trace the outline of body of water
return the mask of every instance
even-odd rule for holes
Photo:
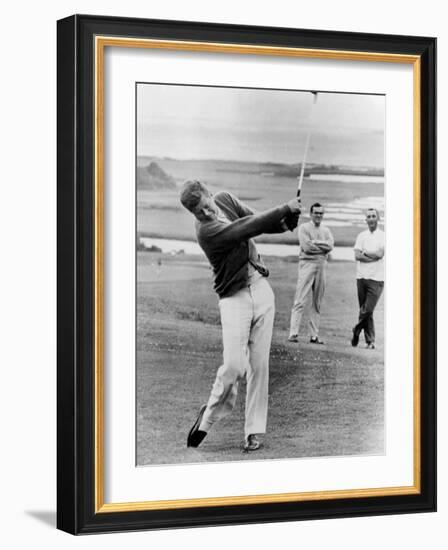
[[[336,182],[359,183],[384,183],[384,176],[374,176],[366,174],[365,175],[343,174],[322,174],[314,173],[309,175],[309,179],[315,180]]]
[[[141,237],[140,242],[147,248],[154,246],[160,248],[165,253],[177,254],[182,250],[185,254],[198,255],[203,255],[203,251],[197,243],[193,241],[153,238]],[[298,255],[299,247],[295,245],[264,243],[257,243],[257,249],[261,255],[283,257]],[[354,261],[354,257],[353,248],[349,247],[335,247],[331,254],[332,260],[347,261]]]

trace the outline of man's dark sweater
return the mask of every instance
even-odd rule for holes
[[[254,265],[262,266],[259,256],[252,238],[263,233],[280,233],[284,231],[281,222],[286,216],[295,216],[286,204],[261,213],[256,214],[233,195],[227,192],[219,192],[213,198],[215,203],[227,218],[224,220],[220,218],[206,221],[196,221],[196,231],[198,242],[208,259],[213,269],[214,275],[214,289],[221,298],[229,297],[247,285],[249,261]]]

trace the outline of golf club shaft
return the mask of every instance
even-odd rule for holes
[[[314,111],[314,108],[317,102],[317,98],[318,94],[317,92],[311,92],[313,95],[313,102],[309,118],[308,125],[309,126],[305,144],[304,154],[301,166],[301,169],[297,191],[297,196],[300,198],[303,181],[308,152],[309,148],[312,128],[312,123]]]

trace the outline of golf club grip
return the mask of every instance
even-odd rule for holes
[[[298,224],[299,215],[298,214],[289,218],[286,222],[286,226],[290,231],[294,231]],[[297,198],[300,198],[301,190],[299,187],[297,190],[297,195],[296,193]]]

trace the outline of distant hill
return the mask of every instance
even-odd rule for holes
[[[147,166],[137,166],[137,188],[150,190],[159,189],[175,189],[176,187],[175,179],[164,171],[157,162],[151,161]]]
[[[142,167],[149,163],[158,163],[162,166],[177,166],[192,167],[193,172],[199,166],[206,170],[209,166],[215,172],[240,174],[259,174],[263,176],[290,177],[299,177],[301,169],[301,163],[290,164],[275,162],[267,162],[220,160],[206,159],[202,160],[198,159],[177,159],[165,157],[158,157],[140,156],[137,160],[138,167]],[[312,175],[323,175],[327,174],[338,175],[343,175],[384,176],[384,167],[357,166],[315,163],[307,163],[305,170],[305,177]]]
[[[301,170],[301,164],[286,164],[268,162],[264,163],[259,163],[255,170],[252,163],[248,163],[247,167],[242,166],[239,170],[235,169],[229,162],[229,167],[223,167],[216,170],[222,172],[258,173],[262,175],[266,175],[282,177],[299,177]],[[305,167],[304,176],[308,177],[313,174],[320,175],[330,174],[335,175],[359,175],[384,176],[384,169],[343,166],[310,163]]]

